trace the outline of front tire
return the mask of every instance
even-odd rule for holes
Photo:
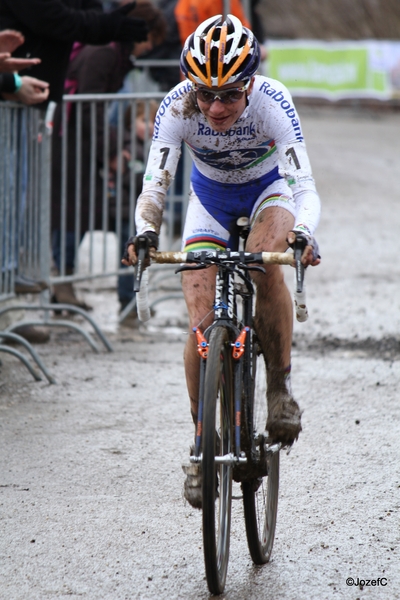
[[[202,463],[203,479],[203,541],[206,575],[209,590],[213,594],[221,594],[224,589],[229,557],[232,487],[232,465],[216,464],[215,457],[233,453],[233,384],[232,353],[228,330],[223,327],[216,327],[211,331],[205,377],[203,431],[202,441],[203,455]]]

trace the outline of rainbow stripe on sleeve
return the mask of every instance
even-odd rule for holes
[[[187,239],[185,243],[184,251],[186,252],[202,250],[226,250],[227,246],[227,241],[221,238],[211,235],[207,234],[202,234],[200,235],[192,236]]]

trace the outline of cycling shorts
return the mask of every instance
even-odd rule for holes
[[[230,249],[235,251],[238,247],[239,233],[237,222],[238,217],[248,217],[252,226],[261,211],[269,207],[280,207],[286,209],[294,216],[296,216],[295,203],[291,190],[284,179],[279,176],[277,169],[260,179],[240,184],[231,184],[216,182],[209,179],[200,174],[195,167],[192,172],[190,194],[182,242],[182,250],[191,251],[207,249],[220,250]]]

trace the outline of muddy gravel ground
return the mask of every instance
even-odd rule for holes
[[[400,491],[400,320],[399,267],[400,193],[399,114],[302,108],[301,113],[313,169],[324,207],[318,234],[324,262],[306,275],[310,321],[295,325],[293,352],[293,387],[303,410],[303,432],[289,455],[282,454],[278,522],[271,563],[259,568],[253,566],[247,549],[241,501],[234,500],[230,562],[225,593],[220,597],[232,600],[307,600],[400,598],[399,535]],[[103,346],[97,354],[78,333],[64,328],[52,328],[50,343],[35,347],[58,383],[35,382],[24,366],[11,355],[1,354],[0,423],[0,598],[7,600],[40,600],[66,597],[89,600],[162,599],[208,599],[202,552],[201,514],[183,501],[181,463],[186,459],[192,433],[182,362],[183,345],[187,336],[183,300],[176,299],[157,304],[157,314],[147,328],[117,327],[117,303],[115,291],[85,292],[86,301],[94,304],[94,316],[114,348],[110,354]],[[287,279],[292,285],[292,272],[288,268]],[[178,285],[177,275],[169,284]]]

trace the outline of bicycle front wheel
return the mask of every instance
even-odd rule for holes
[[[249,481],[244,481],[242,485],[246,531],[248,545],[251,557],[255,564],[260,565],[269,561],[274,541],[277,516],[279,481],[279,450],[267,453],[266,458],[268,475]],[[267,415],[266,384],[266,374],[264,358],[261,353],[255,360],[254,385],[253,428],[253,433],[257,442],[263,444],[263,434],[265,430]],[[263,457],[263,448],[258,447],[257,452]]]
[[[220,594],[224,590],[229,557],[232,487],[232,466],[215,461],[217,456],[224,456],[233,452],[233,386],[232,349],[227,328],[217,327],[211,332],[205,377],[202,447],[203,497],[203,540],[206,576],[209,589],[212,594]]]

